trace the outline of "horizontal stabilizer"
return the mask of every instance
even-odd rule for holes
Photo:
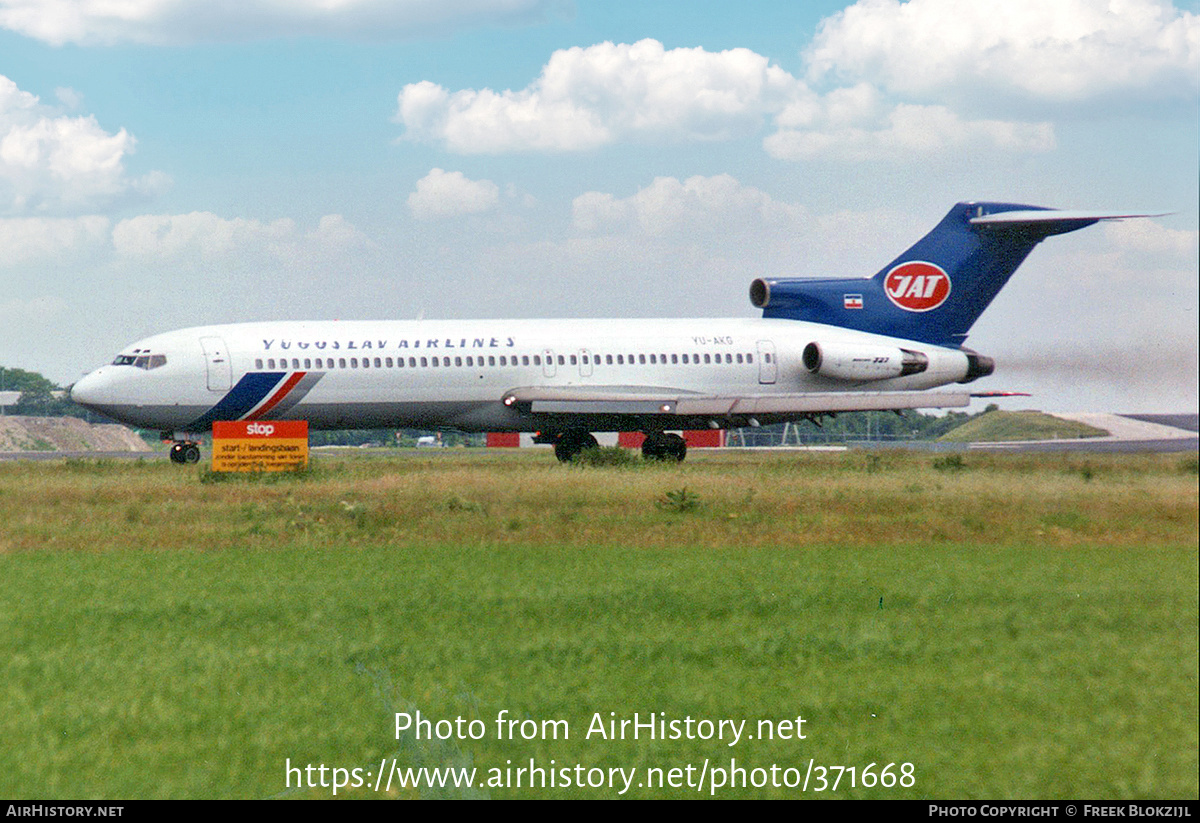
[[[1064,210],[1046,209],[1018,210],[1006,211],[969,218],[969,223],[973,225],[1012,227],[1023,225],[1038,225],[1081,222],[1092,223],[1103,220],[1114,220],[1165,216],[1170,212],[1145,213],[1113,211]]]

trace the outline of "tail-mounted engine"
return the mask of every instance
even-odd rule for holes
[[[809,279],[770,279],[758,278],[752,281],[750,288],[750,300],[754,306],[761,309],[772,308],[800,308],[812,299],[809,293],[816,281]]]
[[[969,383],[981,377],[989,376],[994,372],[995,364],[993,358],[981,355],[971,349],[962,349],[966,356],[968,366],[966,375],[958,383]]]
[[[856,381],[888,379],[922,373],[929,368],[929,358],[923,353],[897,347],[847,343],[820,343],[815,341],[808,344],[802,352],[802,361],[808,372],[829,378]]]

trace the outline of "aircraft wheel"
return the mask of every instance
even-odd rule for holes
[[[199,462],[201,456],[199,447],[195,444],[185,444],[182,449],[182,462],[188,464],[194,464]]]
[[[667,455],[667,439],[665,434],[655,432],[646,434],[641,447],[644,459],[664,459]]]
[[[169,454],[169,458],[173,463],[182,464],[184,460],[183,452],[184,448],[184,444],[180,443],[174,443],[170,449]]]
[[[585,449],[598,447],[598,443],[595,437],[587,432],[566,432],[558,437],[554,445],[555,457],[562,462],[569,462]]]
[[[677,434],[667,434],[665,437],[666,443],[665,456],[675,460],[681,462],[686,458],[687,450],[686,442],[683,437]]]

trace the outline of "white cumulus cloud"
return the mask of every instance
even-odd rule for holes
[[[719,141],[756,134],[772,119],[779,130],[766,139],[766,149],[776,158],[797,160],[821,157],[852,160],[876,157],[898,159],[964,145],[1018,152],[1041,151],[1054,147],[1054,135],[1050,124],[963,118],[944,106],[918,106],[889,100],[874,86],[865,82],[820,94],[761,55],[744,48],[712,53],[700,48],[667,49],[649,38],[630,45],[608,43],[554,52],[537,79],[523,90],[466,89],[452,92],[428,80],[408,85],[399,94],[396,120],[406,127],[406,138],[438,143],[457,153],[557,152],[584,151],[623,141]]]
[[[0,267],[11,267],[33,262],[52,263],[94,253],[108,248],[110,222],[108,218],[94,215],[77,218],[24,218],[0,219]]]
[[[106,44],[125,42],[160,44],[247,40],[272,37],[332,36],[361,39],[397,38],[428,34],[443,34],[462,28],[493,24],[517,24],[537,20],[559,4],[553,0],[286,0],[242,0],[238,2],[214,2],[210,0],[0,0],[0,27],[56,45],[67,43]]]
[[[787,127],[788,118],[780,117],[781,129],[764,139],[764,148],[775,158],[789,160],[805,160],[819,157],[849,161],[937,154],[968,147],[1015,152],[1042,152],[1054,149],[1056,142],[1053,126],[1049,123],[1027,123],[998,120],[965,120],[945,106],[900,104],[880,115],[864,114],[861,118],[851,119],[827,112],[805,127]]]
[[[499,202],[499,187],[490,180],[470,180],[460,172],[447,172],[440,168],[434,168],[423,178],[416,182],[416,190],[408,195],[407,204],[413,216],[419,219],[441,218],[488,212],[496,208]]]
[[[672,177],[658,177],[650,184],[627,198],[616,198],[611,193],[587,192],[573,200],[573,218],[576,228],[588,232],[612,232],[635,228],[647,234],[657,236],[679,232],[701,233],[715,231],[722,234],[777,227],[802,220],[806,213],[802,207],[776,200],[757,188],[744,185],[727,173],[710,177],[695,176],[682,181]]]
[[[41,103],[37,97],[19,89],[12,80],[0,74],[0,214],[78,214],[100,210],[135,196],[148,196],[167,184],[166,176],[156,172],[139,179],[129,178],[124,167],[124,158],[133,151],[136,140],[123,129],[115,133],[104,131],[93,116],[63,116]]]
[[[301,232],[292,219],[280,219],[268,222],[243,218],[224,218],[209,212],[195,212],[178,215],[144,215],[120,221],[111,232],[114,251],[122,258],[202,264],[244,260],[246,255],[258,255],[293,263],[350,248],[369,246],[366,237],[340,215],[328,215],[322,218],[314,231]]]
[[[701,48],[665,49],[661,43],[648,39],[632,44],[607,43],[555,51],[535,81],[522,90],[468,89],[452,92],[427,80],[406,86],[399,95],[396,120],[405,126],[407,137],[444,143],[450,150],[463,153],[494,153],[518,151],[574,151],[591,149],[625,139],[685,139],[718,140],[757,131],[766,114],[779,110],[799,82],[784,70],[770,64],[766,57],[744,48],[711,53]]]
[[[1169,0],[1010,0],[999,4],[988,0],[862,0],[824,20],[806,55],[810,80],[845,83],[865,80],[895,93],[924,96],[941,94],[952,89],[990,89],[1053,101],[1079,100],[1107,94],[1129,92],[1156,97],[1192,96],[1200,85],[1200,16],[1176,9]]]
[[[1153,220],[1138,219],[1133,220],[1106,222],[1104,226],[1106,237],[1122,251],[1131,251],[1174,256],[1184,263],[1194,261],[1200,250],[1200,231],[1170,229]]]

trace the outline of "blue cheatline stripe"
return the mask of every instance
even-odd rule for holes
[[[326,372],[308,372],[292,389],[282,401],[264,415],[262,419],[280,419],[301,401],[323,376]]]
[[[287,375],[283,372],[252,372],[243,376],[238,382],[220,401],[201,417],[190,423],[182,430],[189,431],[204,431],[209,429],[214,420],[238,420],[260,403]]]

